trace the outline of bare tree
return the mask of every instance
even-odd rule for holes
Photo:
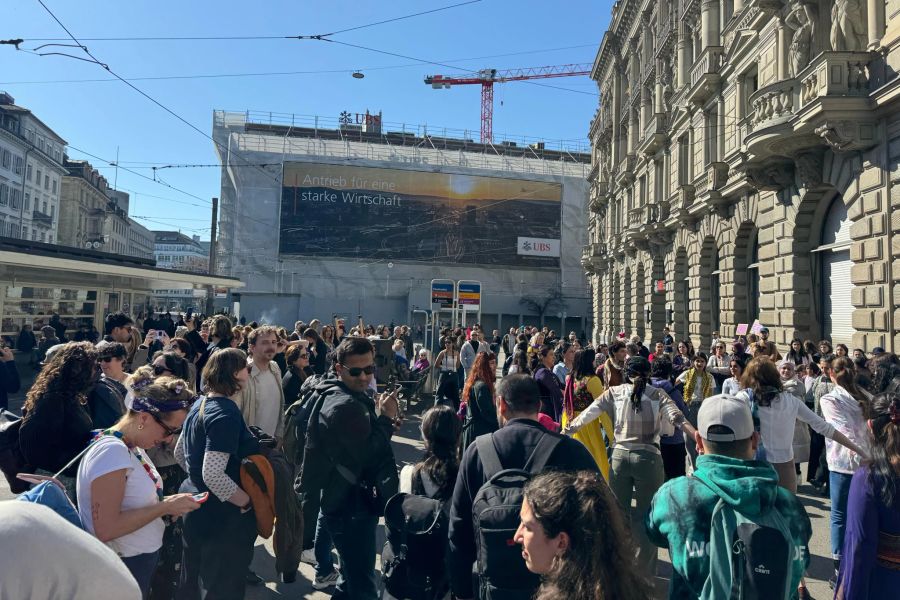
[[[519,304],[523,306],[533,313],[536,313],[542,322],[545,315],[550,312],[564,310],[567,306],[562,296],[561,290],[553,288],[548,288],[543,295],[535,296],[524,296],[519,300]]]

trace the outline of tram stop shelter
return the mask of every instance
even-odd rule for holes
[[[237,289],[244,286],[243,282],[234,278],[156,268],[154,260],[118,255],[78,248],[0,237],[0,335],[6,343],[13,347],[24,325],[31,325],[35,333],[48,323],[52,315],[57,314],[65,325],[69,340],[78,329],[95,327],[102,337],[104,316],[112,312],[123,311],[139,321],[152,310],[153,289]]]

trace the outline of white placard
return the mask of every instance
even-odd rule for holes
[[[554,239],[523,237],[517,237],[517,255],[525,255],[547,257],[560,257],[560,239]]]

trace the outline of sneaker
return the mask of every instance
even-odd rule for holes
[[[311,565],[316,565],[317,561],[316,561],[314,549],[306,549],[308,550],[303,550],[300,557],[300,562]]]
[[[333,571],[324,577],[316,576],[312,586],[315,590],[323,590],[327,588],[335,586],[338,580],[339,576],[337,571]]]

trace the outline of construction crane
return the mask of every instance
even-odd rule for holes
[[[589,63],[514,69],[499,71],[495,69],[484,69],[474,73],[453,76],[437,75],[426,76],[424,82],[436,89],[448,89],[453,85],[459,85],[480,84],[482,88],[481,117],[481,143],[492,143],[493,93],[494,84],[507,82],[589,75],[593,66]]]

